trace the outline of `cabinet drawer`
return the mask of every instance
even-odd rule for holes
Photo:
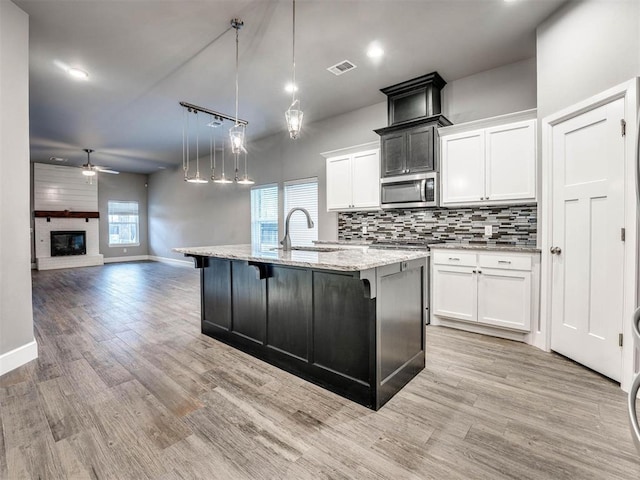
[[[456,251],[448,251],[434,251],[432,254],[433,264],[451,265],[468,266],[475,267],[476,265],[476,253],[468,253]]]
[[[478,264],[480,267],[505,269],[514,270],[531,271],[532,265],[531,256],[527,255],[520,256],[518,255],[490,254],[479,254],[479,259]]]

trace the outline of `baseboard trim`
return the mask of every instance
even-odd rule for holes
[[[170,264],[176,266],[186,267],[190,267],[190,268],[194,266],[193,261],[185,260],[181,260],[165,257],[154,256],[150,255],[148,260],[164,263]]]
[[[35,339],[30,342],[20,347],[0,355],[0,376],[1,376],[33,360],[38,358],[38,349]]]
[[[111,263],[131,262],[134,261],[146,261],[150,259],[148,255],[139,255],[135,256],[131,256],[113,257],[104,257],[104,264]]]

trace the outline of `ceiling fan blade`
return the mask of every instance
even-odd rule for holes
[[[98,167],[94,167],[96,171],[100,172],[100,173],[119,174],[120,172],[106,168]]]

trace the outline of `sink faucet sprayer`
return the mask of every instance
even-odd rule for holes
[[[290,218],[294,212],[298,210],[302,212],[306,215],[307,219],[307,227],[310,229],[314,227],[314,223],[308,211],[304,208],[299,207],[295,207],[290,210],[286,218],[285,223],[285,236],[280,242],[283,247],[283,251],[287,251],[291,250],[291,241],[289,233],[289,226]]]

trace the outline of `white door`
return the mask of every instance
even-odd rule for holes
[[[486,199],[491,201],[506,200],[534,200],[536,195],[536,120],[530,120],[487,129],[485,134],[486,150],[485,176],[486,180]]]
[[[485,139],[483,130],[445,136],[442,140],[442,205],[450,204],[479,202],[484,200],[484,188],[485,182],[484,173]]]
[[[352,158],[352,203],[354,207],[368,208],[380,206],[380,173],[379,150],[371,150],[354,154]]]
[[[327,175],[327,210],[338,209],[342,209],[351,208],[352,200],[351,157],[347,156],[332,157],[327,159],[326,173]]]
[[[624,225],[624,144],[619,121],[624,118],[624,99],[619,99],[554,126],[552,137],[552,160],[553,164],[552,245],[560,251],[552,255],[552,315],[551,348],[572,359],[615,380],[621,380],[622,350],[619,346],[618,334],[622,332],[624,247],[621,237],[621,229]]]

